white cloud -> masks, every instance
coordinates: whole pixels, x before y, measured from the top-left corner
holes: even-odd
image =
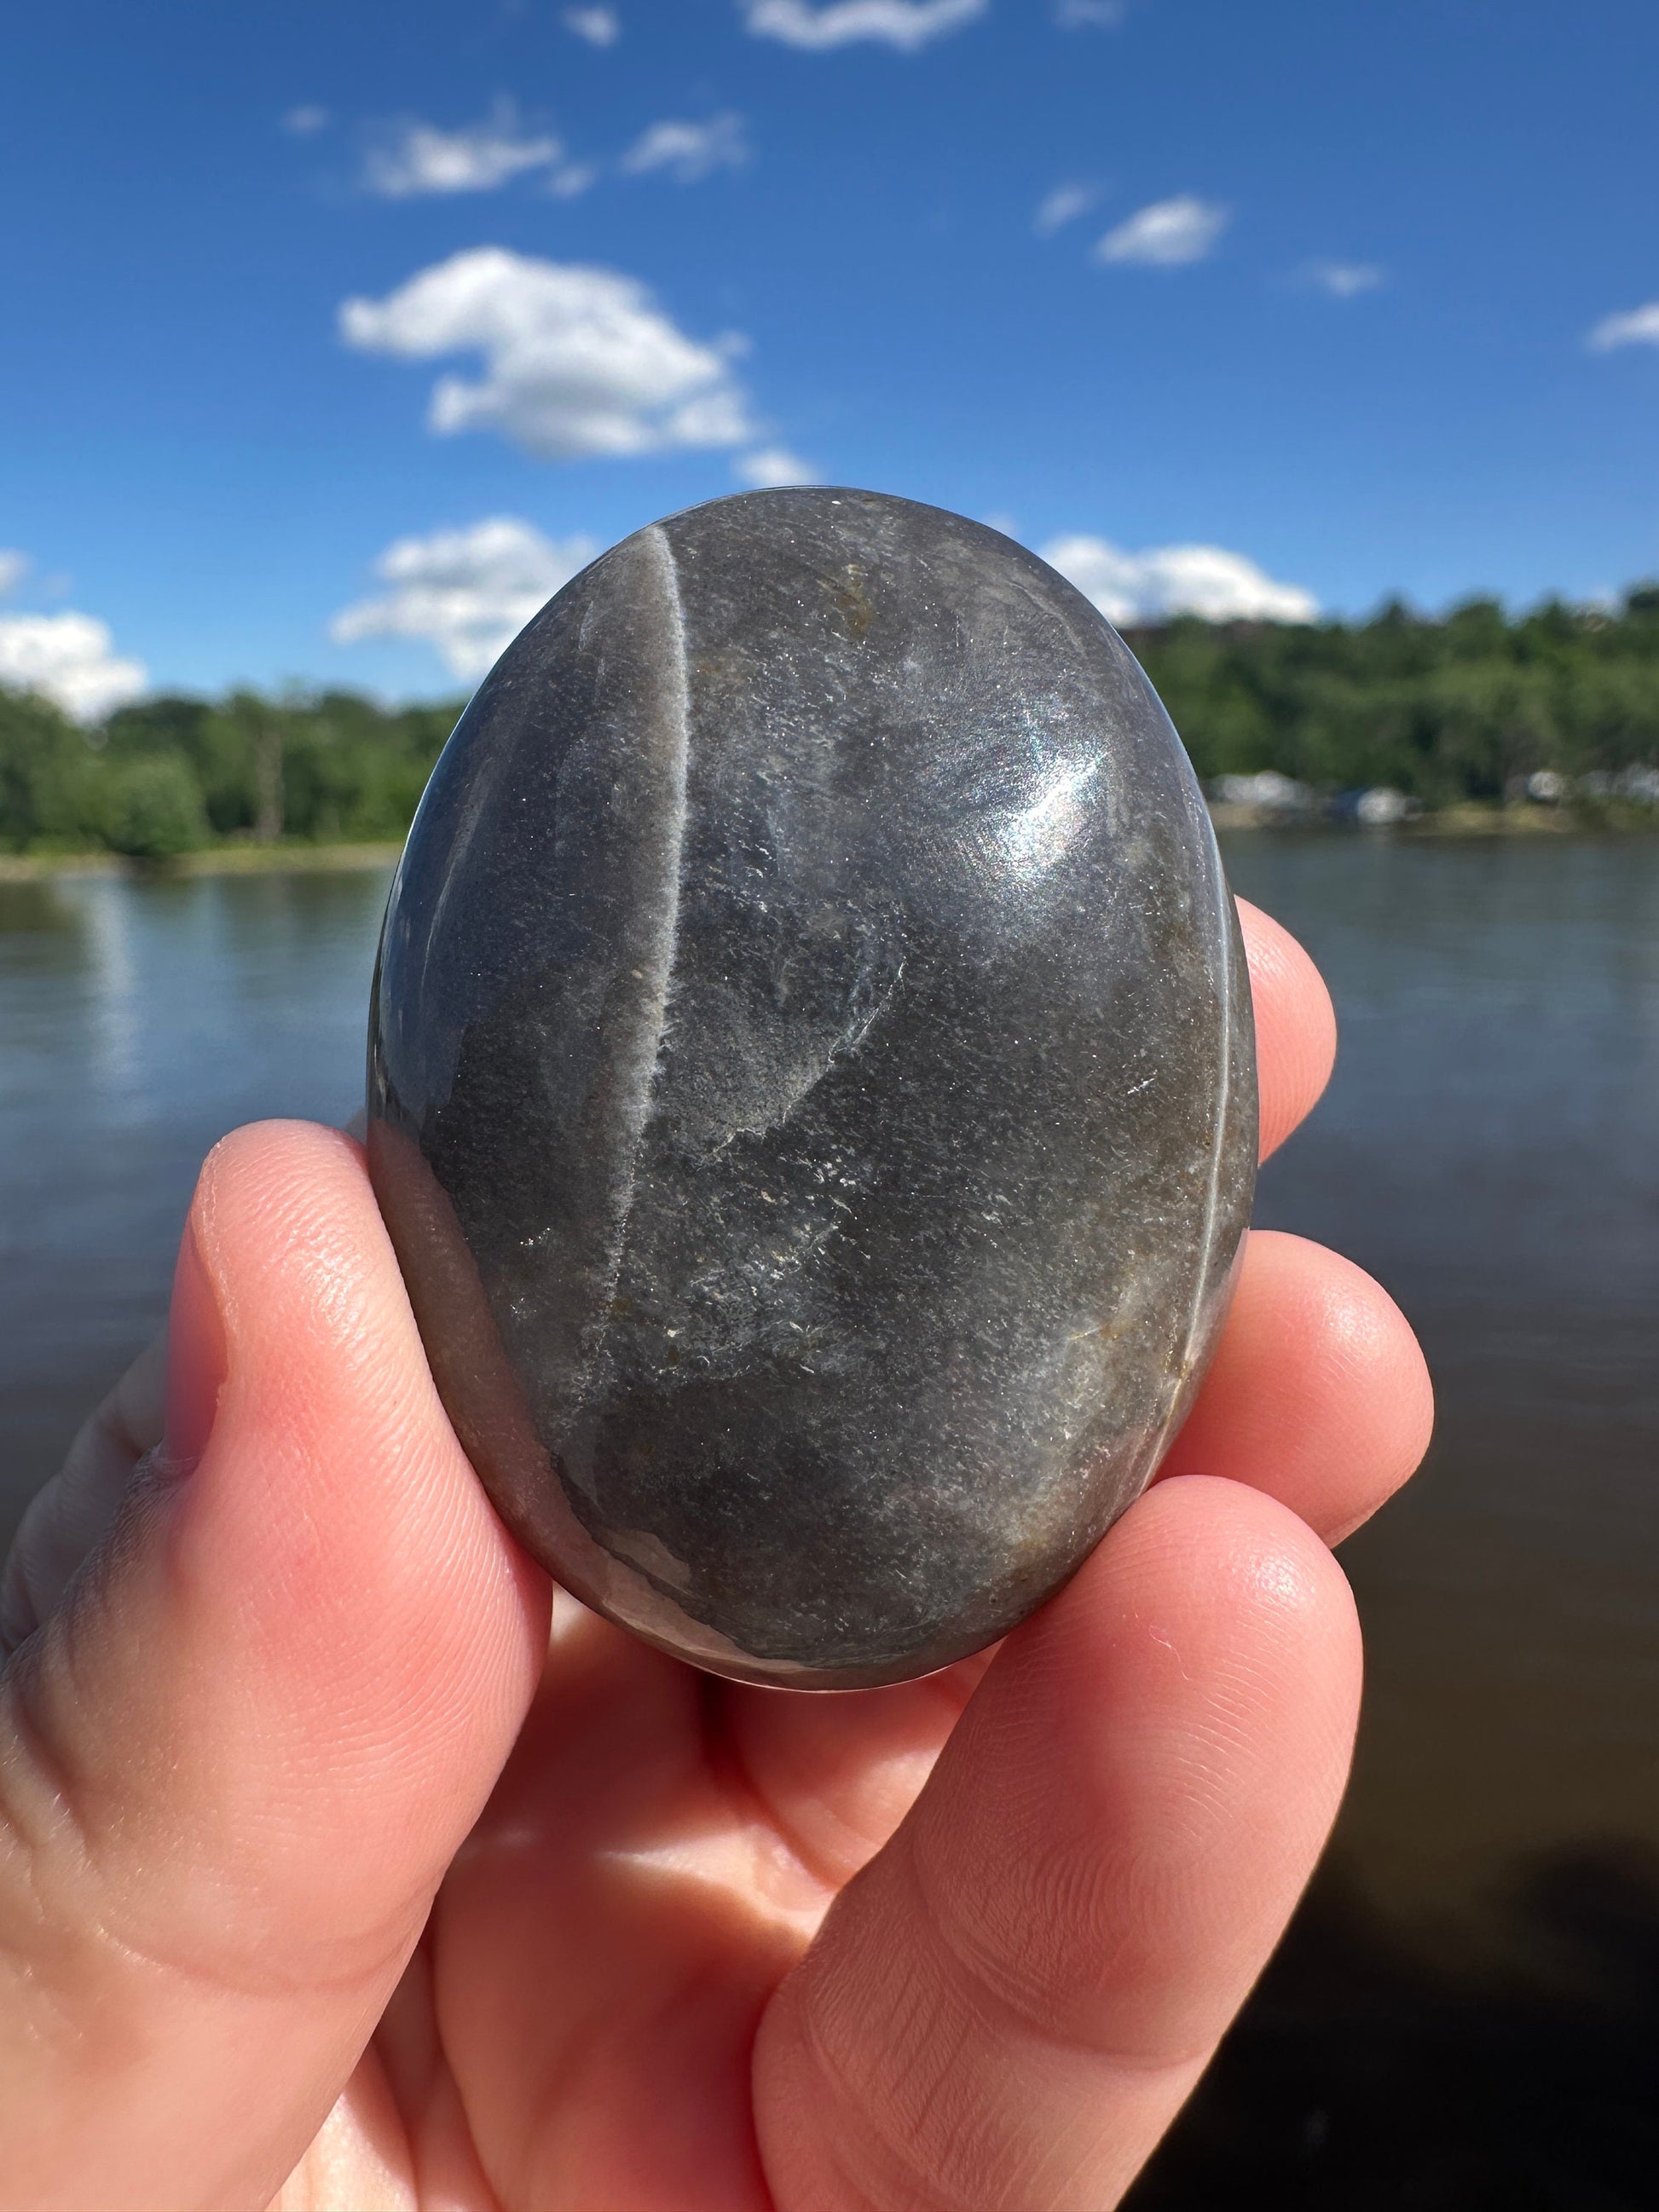
[[[1305,282],[1334,299],[1346,300],[1378,288],[1385,282],[1385,271],[1374,264],[1323,260],[1309,263],[1303,272]]]
[[[723,167],[739,168],[751,158],[742,116],[728,111],[701,123],[668,118],[649,126],[623,157],[621,166],[625,173],[638,175],[664,170],[682,185],[699,181]]]
[[[1126,11],[1125,0],[1056,0],[1054,13],[1055,20],[1061,28],[1114,27],[1121,23]]]
[[[1589,332],[1586,343],[1592,350],[1605,351],[1635,343],[1659,345],[1659,300],[1631,311],[1608,314]]]
[[[1095,248],[1095,258],[1106,264],[1173,266],[1192,264],[1208,257],[1231,218],[1229,210],[1192,195],[1182,195],[1144,207],[1103,236]]]
[[[990,0],[830,0],[830,4],[813,6],[806,0],[741,0],[750,33],[772,38],[800,50],[823,52],[859,41],[877,41],[906,52],[915,52],[935,39],[965,27],[988,12]]]
[[[0,548],[0,598],[4,596],[13,590],[31,566],[28,556],[17,550]]]
[[[1034,228],[1039,235],[1048,236],[1091,210],[1101,198],[1101,187],[1083,182],[1072,182],[1059,185],[1047,195],[1037,208],[1034,219]]]
[[[616,9],[604,5],[567,8],[562,19],[568,31],[597,48],[606,48],[616,43],[621,34],[621,22]]]
[[[293,135],[302,137],[313,136],[327,128],[331,119],[329,111],[320,106],[307,104],[295,106],[286,112],[282,118],[283,128]]]
[[[375,573],[390,590],[343,610],[331,623],[331,635],[340,643],[387,637],[424,641],[437,649],[451,675],[471,683],[483,675],[511,640],[551,596],[601,550],[596,540],[582,536],[554,542],[522,519],[498,515],[463,529],[397,540],[374,562]]]
[[[1058,538],[1041,549],[1042,557],[1071,580],[1111,622],[1121,625],[1190,612],[1212,621],[1253,618],[1291,623],[1311,622],[1318,614],[1317,599],[1304,588],[1274,580],[1247,557],[1213,545],[1172,545],[1130,553],[1098,537],[1078,534]]]
[[[149,672],[141,663],[116,657],[108,625],[78,611],[55,614],[0,616],[0,687],[36,691],[56,703],[75,720],[93,722],[144,690]]]
[[[439,434],[489,428],[543,458],[635,455],[678,447],[716,447],[744,443],[753,437],[745,397],[731,375],[731,359],[745,343],[733,335],[707,344],[682,332],[637,280],[601,267],[557,264],[495,247],[479,247],[425,269],[383,300],[351,299],[338,316],[343,340],[356,349],[414,360],[475,350],[483,356],[483,374],[476,381],[445,375],[434,388],[427,420]]]
[[[733,463],[734,471],[741,480],[752,488],[762,489],[823,483],[824,474],[813,465],[783,447],[769,447],[743,456]]]
[[[495,190],[526,171],[551,166],[560,161],[563,149],[556,137],[521,135],[511,104],[501,103],[490,119],[450,132],[415,119],[399,125],[368,150],[363,179],[369,189],[383,198],[401,198]]]

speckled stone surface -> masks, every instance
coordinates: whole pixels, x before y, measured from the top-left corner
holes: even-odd
[[[863,492],[785,489],[718,501],[638,532],[568,586],[510,647],[465,714],[432,777],[391,896],[371,1018],[370,1165],[441,1390],[466,1449],[508,1524],[576,1595],[653,1641],[720,1674],[803,1687],[857,1687],[933,1669],[1000,1635],[1060,1585],[1151,1476],[1214,1340],[1253,1192],[1255,1119],[1251,1020],[1237,925],[1200,794],[1167,716],[1115,633],[1068,583],[1007,538],[945,512]]]

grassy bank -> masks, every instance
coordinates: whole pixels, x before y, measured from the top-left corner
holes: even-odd
[[[0,883],[27,882],[58,877],[165,874],[169,877],[242,876],[284,872],[307,873],[371,870],[394,866],[400,854],[402,840],[315,844],[281,843],[268,845],[230,843],[193,849],[158,862],[97,850],[0,854]]]

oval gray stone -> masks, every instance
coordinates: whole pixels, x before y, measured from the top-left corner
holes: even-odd
[[[1217,1335],[1253,1192],[1256,1110],[1248,988],[1235,915],[1206,810],[1176,734],[1133,657],[1090,603],[1042,562],[994,532],[945,512],[866,492],[785,489],[720,501],[639,532],[566,586],[507,649],[463,716],[426,791],[390,897],[371,1013],[370,1166],[437,1382],[462,1443],[508,1525],[568,1589],[641,1637],[720,1674],[802,1687],[859,1687],[928,1672],[1000,1637],[1060,1585],[1152,1475]]]

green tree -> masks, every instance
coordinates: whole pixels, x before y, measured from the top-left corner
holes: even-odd
[[[142,757],[116,763],[103,782],[103,841],[115,853],[150,860],[166,860],[207,842],[209,827],[199,784],[189,762],[180,753],[160,751]]]
[[[85,735],[49,702],[36,696],[0,690],[0,848],[22,852],[40,844],[73,847],[96,841],[100,758]]]

